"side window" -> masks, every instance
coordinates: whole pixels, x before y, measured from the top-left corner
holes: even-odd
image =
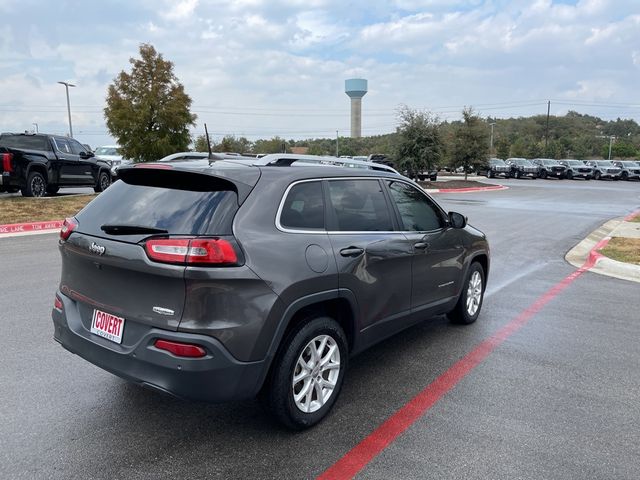
[[[434,205],[420,192],[414,188],[402,182],[391,181],[387,181],[388,188],[400,214],[404,231],[430,231],[439,229],[443,227],[443,221],[440,213]]]
[[[332,206],[337,222],[338,231],[393,231],[393,226],[389,209],[385,197],[378,180],[335,180],[329,181],[329,193]]]
[[[71,148],[67,139],[60,137],[54,137],[54,141],[57,150],[63,153],[67,153],[71,154],[72,152]]]
[[[83,145],[78,142],[74,140],[69,139],[66,141],[70,144],[71,152],[76,155],[86,151],[86,149]]]
[[[289,191],[284,203],[280,218],[280,223],[282,227],[296,229],[305,229],[324,230],[324,203],[321,181],[314,181],[312,182],[305,182],[294,185]]]

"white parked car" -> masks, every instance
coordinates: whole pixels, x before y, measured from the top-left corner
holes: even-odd
[[[94,152],[96,157],[97,158],[111,162],[111,172],[114,177],[116,177],[118,168],[123,165],[130,164],[132,160],[124,159],[120,152],[120,147],[117,145],[108,145],[102,146],[96,148]]]

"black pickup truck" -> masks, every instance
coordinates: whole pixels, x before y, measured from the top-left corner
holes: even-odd
[[[76,140],[62,136],[42,134],[24,134],[2,133],[0,137],[0,192],[16,192],[20,190],[23,196],[38,197],[56,193],[60,187],[72,187],[91,186],[98,193],[110,186],[112,179],[109,162],[95,158],[94,154]]]

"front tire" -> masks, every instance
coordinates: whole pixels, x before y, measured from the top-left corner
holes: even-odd
[[[45,197],[47,190],[47,183],[45,177],[41,173],[33,171],[29,174],[27,179],[27,183],[25,187],[21,189],[22,195],[26,197]]]
[[[294,430],[300,430],[311,427],[319,422],[328,414],[340,393],[348,358],[348,343],[343,330],[337,322],[329,317],[317,317],[298,326],[286,337],[274,362],[271,374],[265,389],[263,400],[268,410],[282,423],[287,427]]]
[[[540,172],[540,178],[545,179],[547,176],[547,172],[544,170]]]
[[[94,190],[97,194],[107,189],[111,184],[111,177],[109,173],[103,170],[99,174],[98,181],[95,187],[94,186]]]
[[[568,180],[572,180],[573,178],[573,172],[570,171],[566,173],[566,177]]]
[[[596,180],[600,180],[601,178],[601,173],[598,171],[596,171],[593,178]]]
[[[485,288],[485,273],[481,264],[477,262],[473,262],[470,267],[459,299],[456,305],[452,311],[448,313],[448,316],[453,323],[462,324],[466,325],[475,322],[479,315],[482,305]]]

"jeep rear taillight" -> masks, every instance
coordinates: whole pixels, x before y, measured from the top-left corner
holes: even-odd
[[[61,228],[60,233],[60,239],[66,241],[74,230],[77,228],[78,224],[75,218],[71,217],[65,219]]]
[[[3,153],[2,155],[1,153],[3,171],[5,172],[9,172],[9,173],[13,172],[13,154],[11,153]]]
[[[144,246],[146,253],[150,259],[158,262],[176,264],[199,265],[233,265],[238,263],[238,257],[234,247],[229,241],[222,239],[188,238],[171,238],[167,239],[152,239],[147,241]]]

